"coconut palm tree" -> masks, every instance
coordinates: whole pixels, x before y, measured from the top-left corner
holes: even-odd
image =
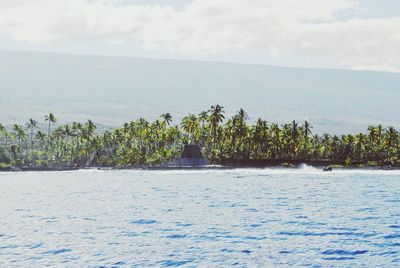
[[[49,113],[48,115],[45,115],[45,122],[48,122],[48,144],[47,142],[48,149],[50,149],[51,139],[51,125],[56,123],[57,122],[57,118],[55,117],[53,113]]]
[[[387,128],[386,133],[386,144],[389,148],[390,147],[397,145],[398,140],[399,138],[399,134],[397,130],[393,127],[391,126]]]
[[[41,145],[44,145],[46,137],[46,134],[39,130],[40,131],[37,131],[35,135],[35,139],[39,141]]]
[[[85,125],[86,129],[87,128],[89,134],[92,135],[93,135],[95,131],[97,128],[96,124],[92,121],[93,120],[88,119],[86,124]]]
[[[170,126],[170,124],[172,121],[172,117],[170,113],[165,113],[161,115],[161,119],[162,117],[164,121],[163,122],[169,126]]]
[[[34,129],[37,129],[38,127],[38,122],[35,120],[31,118],[26,124],[26,127],[29,131],[30,129],[30,145],[31,156],[32,158],[32,154],[34,145],[33,136],[34,138]]]
[[[216,140],[217,128],[220,123],[222,123],[225,118],[224,114],[225,112],[223,109],[224,107],[217,104],[218,105],[212,105],[209,111],[208,121],[210,125],[214,145],[216,142]]]
[[[73,130],[72,130],[70,125],[65,125],[64,127],[64,131],[67,144],[69,141],[71,136],[72,137],[73,135]]]
[[[277,123],[272,123],[270,127],[271,136],[272,142],[272,148],[273,146],[272,153],[272,158],[275,159],[281,158],[282,134],[281,135],[282,132]]]
[[[189,143],[196,142],[196,137],[195,139],[196,133],[200,125],[196,115],[192,114],[187,115],[189,116],[185,116],[182,120],[181,126],[184,131],[187,132],[187,133],[189,137]]]
[[[208,120],[208,113],[207,111],[203,111],[199,113],[198,117],[201,122],[202,126],[203,129],[205,126],[205,124]]]
[[[51,124],[55,124],[57,122],[57,118],[55,117],[53,113],[49,113],[48,115],[45,115],[45,122],[48,122],[48,135],[50,138],[51,130]]]
[[[312,133],[311,129],[314,127],[306,120],[304,123],[303,127],[304,131],[304,138],[307,142],[309,136],[313,135],[312,134]]]
[[[0,123],[0,136],[5,139],[5,140],[4,144],[8,143],[7,142],[6,138],[8,135],[7,129]]]
[[[6,129],[3,124],[0,123],[0,133],[2,133],[6,131]]]
[[[14,123],[12,134],[14,138],[18,141],[18,148],[21,153],[21,143],[26,140],[27,136],[27,135],[24,129],[21,125],[15,124]]]

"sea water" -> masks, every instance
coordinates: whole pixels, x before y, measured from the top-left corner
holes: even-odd
[[[177,171],[115,171],[85,170],[69,172],[46,172],[0,173],[0,267],[178,267],[299,267],[303,266],[320,267],[400,267],[400,171],[334,171],[328,174],[309,167],[294,170],[264,169]]]

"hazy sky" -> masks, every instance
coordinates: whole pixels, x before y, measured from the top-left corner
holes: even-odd
[[[400,0],[239,0],[0,0],[0,50],[33,50],[75,53],[145,57],[211,60],[307,67],[344,68],[400,72]]]

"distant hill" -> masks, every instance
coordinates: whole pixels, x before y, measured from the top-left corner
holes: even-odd
[[[248,112],[251,120],[261,117],[273,122],[283,123],[294,119],[300,121],[307,119],[314,124],[314,131],[342,133],[364,130],[369,124],[379,124],[400,126],[400,74],[391,73],[341,70],[306,69],[242,64],[131,58],[99,56],[88,56],[33,52],[15,52],[1,51],[0,56],[0,122],[7,124],[18,122],[24,122],[31,117],[41,120],[46,112],[54,112],[62,122],[91,119],[98,123],[114,126],[141,117],[152,119],[165,112],[170,112],[174,117],[176,122],[188,113],[197,113],[216,103],[225,106],[228,116],[242,107]]]

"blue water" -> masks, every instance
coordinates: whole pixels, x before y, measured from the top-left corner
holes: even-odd
[[[0,173],[0,267],[8,267],[143,267],[149,266],[162,267],[303,267],[400,267],[400,171],[337,171],[326,173],[306,167],[299,170],[256,170],[150,171],[103,171],[89,170],[69,172],[29,173]]]

